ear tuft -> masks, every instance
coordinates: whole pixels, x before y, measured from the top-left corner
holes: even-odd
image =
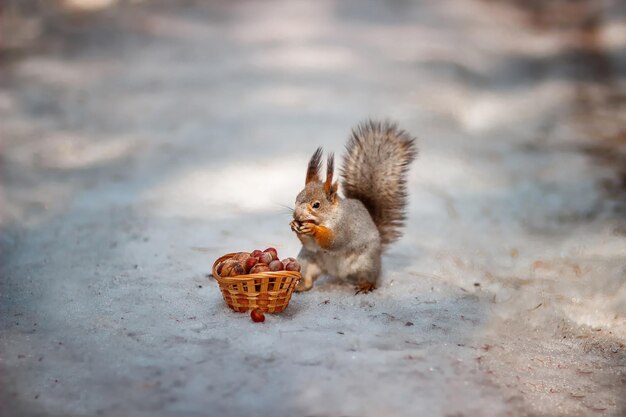
[[[314,154],[312,156],[308,164],[307,172],[306,176],[305,185],[312,181],[319,181],[319,173],[321,166],[321,159],[323,150],[322,147],[318,147]]]
[[[337,202],[338,195],[337,195],[339,183],[336,181],[331,187],[329,193],[328,192],[329,200],[330,202],[334,204]]]
[[[324,186],[324,190],[327,195],[330,195],[333,184],[332,184],[334,172],[334,155],[335,154],[331,153],[328,155],[327,162],[327,169],[326,180]]]

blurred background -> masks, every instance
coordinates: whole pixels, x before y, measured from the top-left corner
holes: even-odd
[[[302,144],[319,143],[340,149],[349,128],[366,117],[387,117],[400,121],[416,135],[438,147],[468,148],[467,162],[484,141],[494,155],[504,146],[522,157],[541,147],[541,154],[577,149],[608,168],[602,186],[614,196],[622,196],[626,174],[618,172],[624,165],[624,8],[616,1],[466,1],[433,5],[409,1],[371,2],[280,3],[123,0],[79,0],[47,1],[26,0],[3,2],[0,29],[2,76],[1,107],[5,176],[23,167],[19,186],[5,188],[4,220],[33,221],[70,200],[56,196],[72,194],[76,188],[121,178],[144,190],[195,165],[206,164],[206,156],[219,154],[214,163],[262,150],[274,156],[304,157],[311,151]],[[263,193],[279,193],[253,203],[232,193],[226,198],[228,206],[269,204],[272,200],[292,200],[292,195],[268,184]],[[140,186],[129,172],[144,163],[159,166],[159,170],[142,176]],[[288,178],[278,173],[282,185]],[[508,171],[518,169],[505,163]]]
[[[618,0],[295,1],[103,0],[4,0],[0,5],[0,407],[1,415],[202,415],[209,408],[221,415],[343,415],[410,416],[420,410],[429,416],[552,415],[624,416],[626,406],[626,6]],[[292,256],[299,244],[289,230],[289,210],[303,183],[306,163],[317,145],[340,154],[351,128],[367,117],[393,119],[418,138],[420,156],[410,172],[410,206],[405,237],[386,254],[381,289],[370,295],[354,298],[348,289],[323,283],[311,293],[294,296],[292,312],[277,317],[263,332],[224,307],[216,285],[207,277],[212,261],[223,253],[272,245]]]

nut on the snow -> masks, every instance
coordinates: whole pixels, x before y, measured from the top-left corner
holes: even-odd
[[[257,308],[251,311],[251,319],[255,322],[263,322],[265,321],[265,317],[263,311]]]

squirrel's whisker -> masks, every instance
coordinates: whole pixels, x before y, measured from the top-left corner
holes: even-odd
[[[294,208],[287,205],[282,204],[278,203],[277,205],[284,209],[286,209],[290,211],[291,212],[295,211],[294,210]]]

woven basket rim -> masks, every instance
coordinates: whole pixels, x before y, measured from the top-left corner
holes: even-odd
[[[301,273],[297,271],[272,271],[253,274],[247,274],[230,277],[221,277],[217,272],[217,265],[224,260],[229,259],[236,255],[238,253],[228,253],[218,258],[214,263],[212,269],[212,275],[218,282],[222,284],[235,283],[248,280],[260,279],[276,277],[288,277],[301,279]]]

